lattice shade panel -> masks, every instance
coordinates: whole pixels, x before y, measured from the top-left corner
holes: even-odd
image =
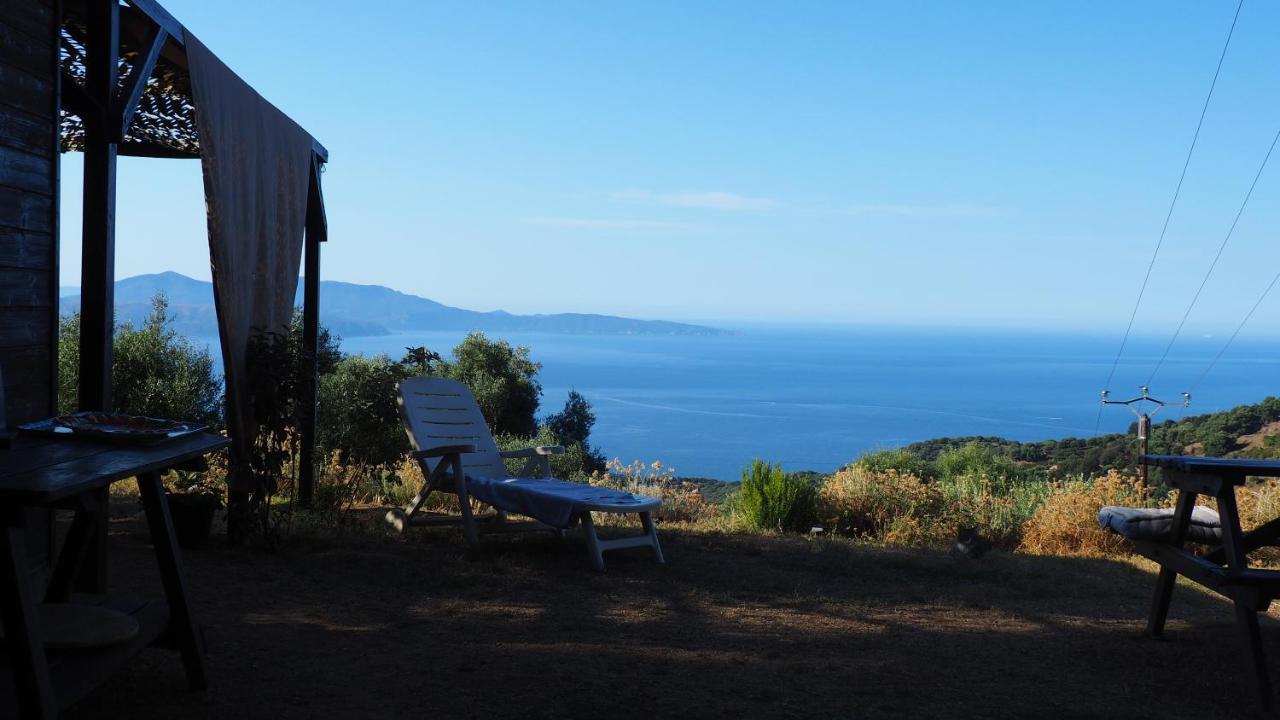
[[[122,155],[199,157],[199,142],[187,71],[161,55],[152,74],[148,79],[137,110],[118,149]],[[64,84],[74,82],[84,87],[86,75],[85,27],[69,16],[64,22],[61,35],[61,53]],[[62,151],[83,151],[85,140],[84,120],[64,106],[61,117]],[[131,74],[146,50],[135,45],[122,32],[119,77],[121,92],[129,83]]]

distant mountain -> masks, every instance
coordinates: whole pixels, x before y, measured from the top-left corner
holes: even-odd
[[[320,281],[321,322],[339,336],[348,337],[389,334],[393,332],[423,330],[506,331],[588,334],[701,335],[730,334],[724,330],[703,326],[664,321],[639,320],[605,315],[576,313],[517,315],[503,311],[481,312],[457,308],[378,285],[363,285],[334,281]],[[190,278],[175,272],[133,276],[115,283],[116,314],[119,322],[140,323],[149,313],[151,298],[161,290],[168,296],[177,332],[189,335],[216,335],[216,317],[211,283]],[[72,313],[80,307],[79,287],[61,288],[62,313]],[[302,305],[300,282],[296,304]]]

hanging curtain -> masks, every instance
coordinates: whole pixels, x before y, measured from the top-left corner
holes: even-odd
[[[255,369],[248,356],[254,336],[266,333],[287,333],[295,296],[303,245],[309,181],[314,143],[311,135],[263,98],[188,32],[186,45],[204,180],[212,272],[224,367],[227,429],[232,439],[232,473],[228,480],[231,491],[250,492],[257,490],[247,467],[256,432],[251,392]]]

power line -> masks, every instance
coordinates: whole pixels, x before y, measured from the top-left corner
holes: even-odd
[[[1191,392],[1195,393],[1195,390],[1231,346],[1239,334],[1280,280],[1280,272],[1277,272],[1254,304],[1219,351],[1202,372],[1193,384]]]
[[[1212,96],[1243,5],[1245,0],[1239,0],[1228,34],[1216,66],[1212,81],[1201,110],[1194,134],[1157,242],[1143,280],[1123,337],[1104,387],[1109,388],[1123,354],[1155,264],[1164,240],[1185,179]],[[1100,425],[1101,412],[1099,412],[1094,432],[1096,436]]]
[[[1280,130],[1278,130],[1255,175],[1226,235],[1221,243],[1213,260],[1206,271],[1202,280],[1173,335],[1155,366],[1148,380],[1149,385],[1163,365],[1186,323],[1190,315],[1221,257],[1257,185],[1280,138]]]

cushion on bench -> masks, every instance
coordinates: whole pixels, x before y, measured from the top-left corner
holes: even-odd
[[[1174,508],[1135,508],[1119,506],[1106,506],[1101,509],[1098,517],[1099,525],[1131,540],[1149,540],[1160,541],[1168,539],[1173,525]],[[1209,507],[1195,506],[1186,537],[1187,542],[1216,543],[1221,541],[1221,523],[1218,513]]]

